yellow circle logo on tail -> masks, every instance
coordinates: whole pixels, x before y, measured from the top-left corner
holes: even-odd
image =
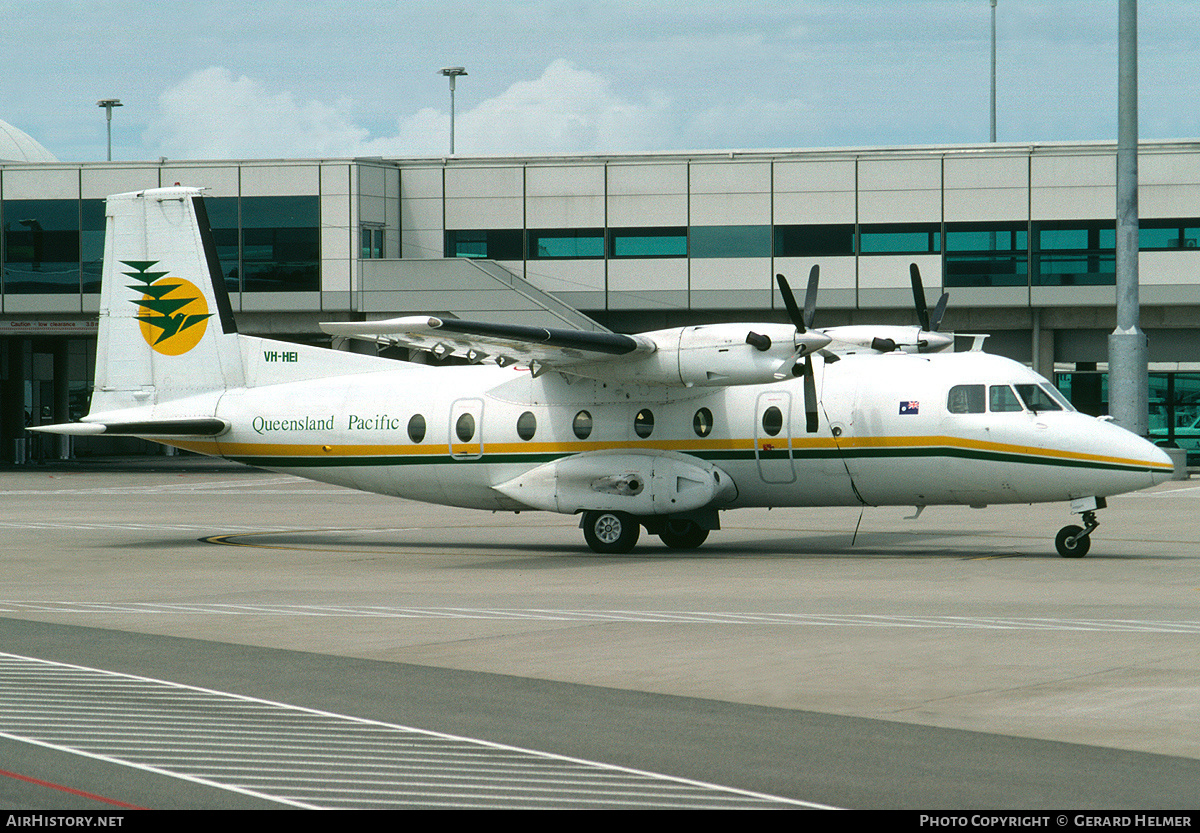
[[[138,261],[123,263],[136,271],[124,273],[140,283],[129,288],[143,293],[139,299],[129,299],[141,309],[137,318],[143,337],[153,350],[163,355],[178,356],[186,353],[196,346],[205,334],[210,313],[203,293],[192,282],[176,277],[169,277],[167,272],[153,272],[149,270],[158,262]]]

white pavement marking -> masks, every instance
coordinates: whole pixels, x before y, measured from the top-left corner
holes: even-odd
[[[243,478],[218,481],[193,481],[189,479],[182,482],[134,486],[85,487],[0,490],[0,495],[6,496],[29,495],[111,495],[150,494],[165,495],[174,494],[219,493],[290,494],[301,491],[307,494],[347,494],[348,490],[339,488],[315,487],[314,482],[286,476],[266,479],[248,480]]]
[[[696,809],[804,808],[831,809],[822,805],[406,726],[370,720],[154,679],[0,652],[0,736],[302,808],[651,808]]]
[[[693,624],[878,627],[1004,630],[1080,631],[1200,634],[1200,621],[1053,618],[1035,617],[985,617],[752,612],[525,609],[456,607],[409,607],[348,605],[119,602],[89,602],[33,600],[0,600],[0,613],[112,613],[319,617],[472,619],[596,623]]]

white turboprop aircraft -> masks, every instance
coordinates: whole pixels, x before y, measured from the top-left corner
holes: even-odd
[[[936,331],[946,304],[944,295],[930,316],[914,266],[913,281],[920,327],[813,327],[815,268],[802,311],[781,276],[778,283],[793,323],[719,324],[627,335],[479,323],[425,316],[322,325],[328,333],[387,341],[445,356],[465,356],[466,366],[437,367],[238,335],[199,189],[175,187],[109,196],[95,387],[90,412],[83,422],[34,428],[60,434],[130,435],[333,484],[421,501],[490,510],[581,513],[585,540],[597,552],[628,552],[644,527],[674,548],[697,548],[719,524],[719,510],[741,507],[903,505],[1069,502],[1085,525],[1063,527],[1055,542],[1062,556],[1083,556],[1107,496],[1149,487],[1170,477],[1173,465],[1160,449],[1110,422],[1079,414],[1043,377],[1012,361],[978,351],[942,352],[954,339]]]

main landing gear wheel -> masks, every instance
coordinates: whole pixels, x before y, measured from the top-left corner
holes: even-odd
[[[708,536],[709,530],[692,521],[686,520],[669,520],[658,534],[666,546],[675,549],[695,549],[701,546]]]
[[[610,511],[588,511],[584,513],[583,524],[584,537],[590,548],[597,553],[614,553],[621,554],[630,552],[637,543],[640,533],[640,525],[636,519],[626,513]]]
[[[1090,537],[1082,536],[1083,528],[1075,525],[1069,525],[1062,528],[1058,533],[1055,540],[1055,545],[1058,552],[1063,558],[1080,558],[1086,555],[1090,548]]]

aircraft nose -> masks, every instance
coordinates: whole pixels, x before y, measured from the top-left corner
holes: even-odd
[[[1097,447],[1106,447],[1111,460],[1122,463],[1123,473],[1119,476],[1120,486],[1112,494],[1149,488],[1172,478],[1174,470],[1170,456],[1148,440],[1134,434],[1110,421],[1105,420],[1098,422],[1103,428],[1096,435]]]
[[[1150,446],[1151,451],[1147,452],[1148,459],[1152,466],[1150,472],[1151,484],[1155,485],[1174,478],[1174,465],[1172,459],[1164,450],[1146,441],[1146,445]]]

